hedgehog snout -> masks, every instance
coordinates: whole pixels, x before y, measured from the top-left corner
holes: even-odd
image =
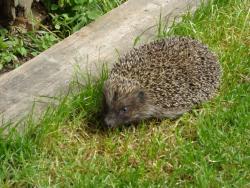
[[[116,123],[114,115],[107,115],[104,120],[105,124],[110,128],[114,128],[116,125]]]

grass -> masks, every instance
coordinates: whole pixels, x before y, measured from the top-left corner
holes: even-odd
[[[151,187],[250,187],[250,118],[249,51],[250,42],[249,33],[249,11],[250,3],[246,0],[218,0],[202,6],[193,15],[189,14],[183,16],[182,22],[173,24],[169,30],[160,29],[157,37],[163,37],[171,35],[180,35],[191,36],[206,43],[219,57],[223,70],[223,76],[220,91],[217,97],[175,121],[165,120],[161,122],[143,122],[137,127],[133,126],[119,130],[110,130],[104,131],[100,129],[100,123],[96,118],[101,108],[101,91],[104,81],[107,77],[107,70],[103,70],[100,81],[94,82],[89,81],[86,87],[81,87],[78,94],[59,99],[60,105],[55,109],[49,108],[39,125],[28,119],[26,123],[27,128],[23,136],[13,130],[8,137],[0,136],[0,187]]]

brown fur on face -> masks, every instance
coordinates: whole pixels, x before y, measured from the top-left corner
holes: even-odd
[[[115,127],[122,124],[127,124],[132,122],[136,122],[142,119],[147,118],[151,116],[152,115],[148,113],[149,111],[149,103],[150,105],[149,97],[146,91],[143,89],[139,87],[135,87],[133,89],[126,91],[128,92],[121,91],[121,87],[122,88],[124,84],[128,84],[127,80],[122,80],[122,77],[120,81],[120,85],[113,89],[108,80],[105,84],[104,93],[104,102],[105,120],[104,120],[106,124],[110,127]],[[135,83],[134,83],[134,87],[137,84]],[[131,82],[133,82],[132,79]]]

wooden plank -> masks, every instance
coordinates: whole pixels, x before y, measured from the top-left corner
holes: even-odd
[[[111,66],[113,62],[117,59],[116,49],[122,54],[129,50],[133,45],[134,39],[147,29],[157,24],[159,19],[160,11],[165,21],[180,15],[187,10],[187,8],[194,10],[199,4],[200,0],[187,0],[183,1],[175,0],[130,0],[108,13],[96,21],[90,24],[52,47],[31,60],[18,68],[0,77],[0,109],[2,124],[10,121],[14,122],[20,119],[30,112],[34,101],[39,100],[39,96],[54,96],[63,90],[67,89],[68,85],[74,74],[74,66],[79,65],[81,69],[89,69],[92,75],[97,75],[98,63],[105,61]],[[156,27],[147,31],[144,35],[143,41],[147,40],[154,35]],[[38,117],[46,105],[38,103],[36,105],[36,114]]]

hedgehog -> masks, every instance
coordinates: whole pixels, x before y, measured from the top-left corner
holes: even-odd
[[[160,39],[133,49],[118,59],[111,71],[108,78],[105,82],[103,91],[104,119],[106,125],[113,128],[125,124],[137,123],[143,120],[154,118],[160,119],[167,118],[173,119],[177,118],[184,113],[190,111],[194,105],[197,105],[212,98],[218,89],[221,75],[221,68],[216,55],[209,50],[207,46],[196,40],[188,37],[175,36],[168,38]]]

